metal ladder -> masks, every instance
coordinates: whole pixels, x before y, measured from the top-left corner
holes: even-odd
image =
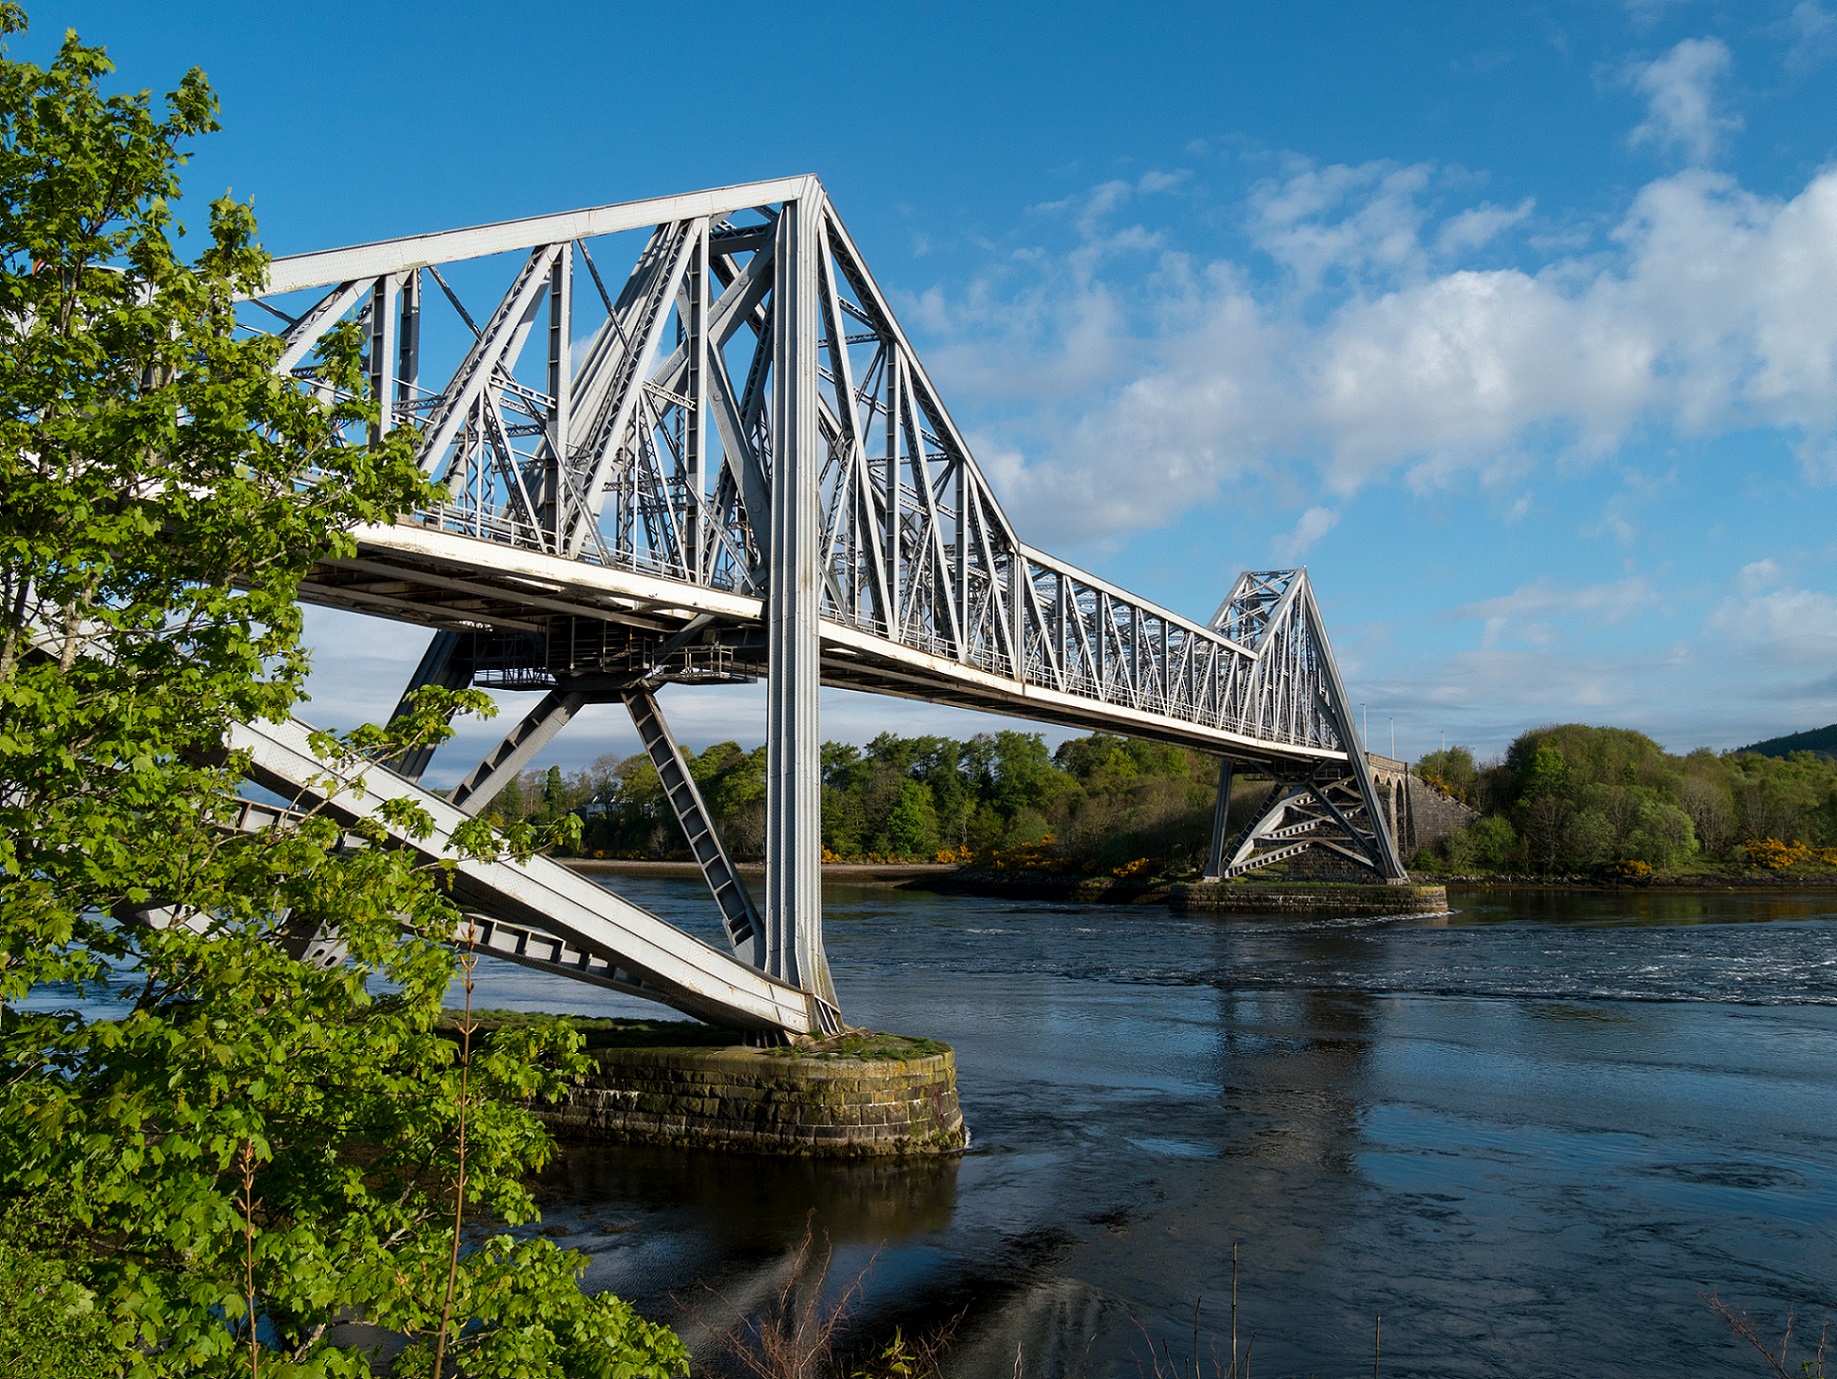
[[[721,913],[725,930],[736,955],[763,969],[765,962],[763,926],[754,903],[741,881],[711,821],[704,802],[652,693],[641,687],[626,691],[622,697],[677,819]]]

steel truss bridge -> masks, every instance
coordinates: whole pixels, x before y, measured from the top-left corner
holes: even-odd
[[[552,862],[461,864],[458,891],[487,950],[532,966],[654,998],[703,1018],[768,1035],[834,1030],[841,1021],[821,939],[818,689],[827,684],[1146,738],[1207,752],[1222,763],[1209,876],[1229,876],[1313,849],[1373,879],[1406,879],[1305,570],[1245,572],[1208,622],[1177,615],[1026,543],[1018,536],[820,182],[804,176],[274,259],[265,293],[241,306],[244,326],[280,337],[282,371],[319,390],[314,346],[341,321],[361,330],[382,429],[411,426],[439,499],[391,524],[359,527],[354,554],[315,567],[301,598],[435,629],[411,683],[541,691],[539,703],[446,799],[418,786],[430,753],[367,770],[365,792],[333,790],[299,723],[237,730],[257,782],[301,804],[358,814],[395,795],[419,801],[439,825],[431,840],[395,839],[437,854],[453,828],[483,810],[585,703],[625,703],[705,876],[726,934],[726,949],[701,941]],[[767,682],[767,863],[762,904],[742,886],[658,705],[658,687],[762,678]],[[1224,827],[1234,769],[1274,780],[1265,808],[1233,839]]]

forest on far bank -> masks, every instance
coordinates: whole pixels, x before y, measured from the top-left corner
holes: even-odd
[[[1726,867],[1825,867],[1837,865],[1837,760],[1804,751],[1780,758],[1747,751],[1671,754],[1637,730],[1569,724],[1529,729],[1497,760],[1481,761],[1461,745],[1427,755],[1412,768],[1417,776],[1479,810],[1479,820],[1407,861],[1418,871],[1566,874],[1608,871],[1625,876]],[[1099,872],[1181,874],[1204,864],[1218,771],[1215,759],[1185,749],[1098,733],[1048,747],[1040,733],[1004,731],[964,739],[884,733],[864,746],[829,742],[822,749],[824,847],[832,860],[969,861],[994,857]],[[494,802],[492,814],[547,823],[572,812],[583,817],[582,855],[660,861],[689,855],[648,757],[620,758],[608,756],[571,775],[556,767],[527,773]],[[730,850],[742,861],[762,856],[765,830],[765,750],[729,741],[689,756],[690,769]],[[1268,783],[1240,775],[1233,792],[1231,827],[1245,824],[1266,794]]]
[[[1426,756],[1413,767],[1414,773],[1478,810],[1482,817],[1414,861],[1418,868],[1454,872],[1495,871],[1573,874],[1607,870],[1630,876],[1736,865],[1776,869],[1837,866],[1837,759],[1804,750],[1780,757],[1747,750],[1717,753],[1706,748],[1676,756],[1635,730],[1571,724],[1541,727],[1519,735],[1502,758],[1483,762],[1459,745]]]

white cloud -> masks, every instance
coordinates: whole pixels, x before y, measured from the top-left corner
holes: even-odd
[[[1482,622],[1482,649],[1492,649],[1509,640],[1544,648],[1593,628],[1626,622],[1657,605],[1659,597],[1648,578],[1636,577],[1569,590],[1540,579],[1504,595],[1451,610],[1446,616],[1455,620]]]
[[[1798,68],[1814,66],[1837,50],[1837,15],[1818,0],[1799,0],[1788,16],[1786,26],[1792,45],[1788,54],[1788,65]]]
[[[1635,146],[1650,144],[1663,149],[1677,149],[1697,165],[1710,162],[1725,136],[1743,127],[1739,116],[1721,114],[1716,110],[1715,89],[1731,67],[1731,52],[1719,38],[1686,39],[1651,63],[1633,65],[1628,71],[1629,82],[1647,99],[1647,118],[1630,133],[1629,142]]]
[[[1828,667],[1837,656],[1837,595],[1807,589],[1770,587],[1778,578],[1777,568],[1769,560],[1743,569],[1740,594],[1723,602],[1709,617],[1709,628],[1719,641],[1777,665]],[[1748,578],[1757,568],[1761,574],[1759,581]]]
[[[1509,209],[1486,203],[1462,212],[1443,223],[1436,237],[1436,248],[1444,255],[1455,255],[1476,249],[1492,241],[1505,231],[1521,223],[1529,217],[1535,206],[1535,199],[1526,197],[1518,206]]]
[[[1359,277],[1371,272],[1394,274],[1419,262],[1421,255],[1420,231],[1427,215],[1420,198],[1432,180],[1433,169],[1426,165],[1399,166],[1387,163],[1320,167],[1298,162],[1286,178],[1261,183],[1251,194],[1252,232],[1258,247],[1291,270],[1304,290],[1313,290],[1331,273]]]
[[[1762,559],[1743,566],[1737,575],[1736,583],[1740,593],[1751,596],[1771,587],[1779,582],[1783,576],[1781,568],[1773,559]]]
[[[1058,213],[1084,228],[1072,252],[1017,255],[958,297],[928,293],[921,315],[946,343],[926,352],[947,398],[976,398],[1006,416],[979,449],[1032,540],[1105,539],[1166,524],[1227,486],[1259,482],[1342,495],[1401,476],[1421,488],[1491,474],[1505,454],[1560,452],[1586,461],[1646,429],[1701,436],[1750,426],[1779,428],[1796,446],[1813,481],[1837,474],[1837,167],[1824,169],[1790,200],[1751,194],[1728,175],[1694,168],[1649,182],[1603,241],[1551,251],[1540,265],[1437,269],[1427,246],[1469,242],[1488,227],[1467,209],[1438,218],[1427,209],[1436,181],[1426,169],[1382,164],[1355,169],[1298,167],[1255,191],[1249,207],[1253,240],[1289,272],[1260,283],[1245,262],[1183,255],[1140,226],[1126,238],[1103,218],[1124,204],[1107,189]]]
[[[1315,506],[1303,511],[1293,530],[1275,541],[1274,546],[1279,561],[1284,564],[1296,564],[1307,551],[1339,522],[1339,513],[1325,507]]]
[[[1144,193],[1152,193],[1170,191],[1187,181],[1191,174],[1188,170],[1181,169],[1172,171],[1149,170],[1138,179],[1136,186],[1137,190]]]

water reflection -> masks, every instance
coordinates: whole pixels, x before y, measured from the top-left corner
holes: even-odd
[[[595,1203],[631,1201],[681,1212],[725,1249],[777,1248],[813,1221],[816,1231],[839,1245],[899,1241],[948,1226],[955,1204],[959,1157],[949,1156],[831,1162],[764,1156],[700,1154],[645,1146],[579,1146],[569,1149],[541,1186],[554,1205],[588,1210]]]
[[[571,1152],[550,1219],[594,1259],[589,1284],[615,1289],[680,1325],[707,1356],[724,1317],[777,1295],[807,1218],[836,1243],[831,1288],[873,1266],[847,1334],[864,1345],[896,1323],[909,1331],[962,1313],[952,1375],[1033,1375],[1135,1373],[1148,1337],[1190,1350],[1194,1299],[1206,1300],[1202,1334],[1227,1331],[1232,1242],[1242,1242],[1241,1314],[1262,1374],[1349,1372],[1369,1367],[1372,1316],[1385,1315],[1385,1375],[1750,1373],[1748,1362],[1698,1299],[1703,1284],[1782,1321],[1788,1301],[1817,1317],[1837,1296],[1837,925],[1830,896],[1493,893],[1462,897],[1447,922],[1212,918],[863,891],[828,895],[830,949],[851,1019],[955,1043],[973,1150],[961,1160],[914,1165],[802,1164],[668,1151]],[[487,980],[492,1003],[550,1005],[575,995],[508,968]],[[695,887],[648,883],[640,902],[664,912],[703,905]]]

